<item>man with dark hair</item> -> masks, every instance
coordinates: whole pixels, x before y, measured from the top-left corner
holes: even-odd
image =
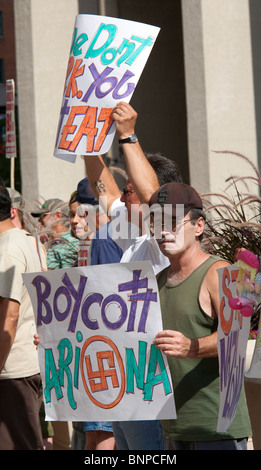
[[[156,174],[158,179],[159,185],[160,186],[169,182],[175,181],[178,182],[182,182],[182,177],[178,166],[176,162],[164,156],[158,152],[154,153],[150,153],[146,152],[145,155]]]
[[[116,124],[117,134],[122,144],[128,175],[125,187],[122,194],[109,168],[105,165],[101,156],[85,156],[85,162],[87,174],[91,185],[97,199],[102,196],[106,201],[108,213],[112,218],[109,234],[114,241],[119,245],[123,252],[121,262],[150,260],[156,275],[169,264],[168,258],[161,253],[156,240],[150,233],[149,227],[144,221],[143,204],[147,204],[151,195],[159,185],[159,181],[162,183],[170,181],[183,181],[176,162],[157,154],[144,154],[137,139],[129,140],[128,135],[133,137],[137,114],[129,104],[121,103],[113,111],[112,115]],[[151,421],[124,421],[112,423],[117,450],[163,450],[164,446],[161,426],[158,420]],[[120,230],[117,232],[117,224],[119,219]]]
[[[160,226],[159,246],[163,254],[168,257],[170,264],[159,276],[158,281],[164,331],[158,333],[155,339],[155,345],[167,355],[173,384],[177,416],[176,420],[162,421],[166,450],[246,450],[247,437],[251,435],[251,429],[245,397],[244,390],[241,391],[237,412],[235,417],[227,432],[220,433],[216,431],[218,416],[220,395],[219,390],[219,369],[217,345],[217,331],[219,312],[219,282],[217,270],[230,264],[225,261],[202,250],[200,243],[204,230],[205,219],[201,198],[194,188],[188,185],[172,182],[161,187],[151,196],[150,205],[155,207],[151,222],[154,227]],[[166,219],[162,224],[162,213],[165,203],[171,210]],[[178,209],[182,206],[184,214],[178,214]]]
[[[41,271],[41,266],[36,250],[24,232],[14,226],[11,220],[11,200],[7,189],[1,184],[0,189],[0,417],[0,450],[39,450],[43,448],[39,412],[42,400],[42,387],[37,352],[32,340],[35,329],[35,323],[33,310],[27,290],[23,282],[22,274]]]
[[[8,190],[0,183],[1,196],[0,213],[0,221],[4,221],[10,218],[11,216],[11,201]]]

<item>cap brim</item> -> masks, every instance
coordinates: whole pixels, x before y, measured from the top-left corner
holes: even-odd
[[[38,212],[31,212],[32,217],[38,217],[45,214],[49,213],[49,211],[40,211]]]
[[[76,196],[76,201],[80,204],[81,204],[98,205],[99,203],[96,199],[84,198],[81,199],[80,197]]]

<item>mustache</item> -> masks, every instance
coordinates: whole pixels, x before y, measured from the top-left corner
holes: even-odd
[[[168,235],[162,235],[160,239],[158,239],[159,244],[160,243],[167,242],[171,242],[175,243],[176,242],[176,238],[175,236],[171,236],[167,234]]]

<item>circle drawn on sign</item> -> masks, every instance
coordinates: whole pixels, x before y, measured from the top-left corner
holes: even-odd
[[[125,386],[125,376],[123,362],[118,349],[111,339],[101,336],[93,336],[88,339],[84,344],[81,354],[80,366],[83,383],[85,390],[91,401],[100,408],[106,409],[110,409],[115,407],[121,400],[124,394]],[[120,390],[118,395],[112,403],[105,404],[95,399],[91,393],[85,378],[84,371],[84,364],[85,352],[88,346],[92,343],[97,341],[101,341],[109,345],[112,350],[117,361],[119,366],[121,379],[121,385]]]

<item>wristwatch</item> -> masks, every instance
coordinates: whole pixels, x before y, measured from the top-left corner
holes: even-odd
[[[136,143],[138,140],[138,138],[136,134],[131,134],[128,138],[122,139],[119,140],[120,145],[121,144],[126,143]]]

